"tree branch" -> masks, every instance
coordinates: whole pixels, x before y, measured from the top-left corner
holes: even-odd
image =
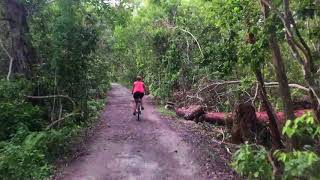
[[[295,88],[306,91],[307,92],[309,92],[309,89],[301,85],[297,84],[289,84],[289,87],[294,88]],[[270,87],[277,86],[280,84],[277,82],[267,82],[265,83],[266,87]]]
[[[259,90],[259,85],[260,84],[256,83],[255,92],[255,94],[253,98],[252,102],[253,106],[258,96]]]
[[[207,89],[213,87],[211,86],[215,86],[215,88],[222,85],[228,85],[235,84],[239,84],[242,82],[240,81],[226,81],[222,82],[216,82],[206,86],[206,87],[203,88],[198,91],[197,94],[198,94],[203,91]]]
[[[305,63],[303,58],[301,56],[298,49],[297,48],[296,44],[291,40],[293,39],[288,39],[288,36],[287,39],[286,37],[288,44],[291,48],[290,47],[293,57],[296,58],[300,65],[304,66]]]
[[[76,115],[78,114],[76,113],[72,113],[68,114],[65,116],[53,122],[46,127],[46,131],[47,130],[51,129],[54,125],[64,120],[69,117]]]
[[[192,37],[196,42],[202,56],[203,58],[204,56],[204,55],[202,51],[201,47],[196,37],[190,32],[184,29],[180,28],[177,28],[180,30],[186,33],[187,33],[192,36]]]
[[[197,94],[198,94],[205,90],[209,88],[215,88],[219,86],[226,85],[240,84],[241,82],[242,81],[237,81],[237,80],[235,81],[231,81],[217,82],[210,84],[203,88],[198,91]],[[309,89],[301,85],[294,83],[293,84],[289,84],[289,87],[294,88],[300,89],[305,91],[309,92]],[[270,87],[277,86],[280,84],[277,82],[265,82],[265,84],[263,85]]]
[[[64,98],[68,100],[72,103],[73,107],[73,111],[75,111],[76,107],[76,103],[68,96],[64,95],[50,95],[46,96],[26,96],[27,98],[34,99],[43,99],[58,98]]]

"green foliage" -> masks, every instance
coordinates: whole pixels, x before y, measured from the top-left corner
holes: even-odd
[[[29,146],[29,144],[23,145],[14,144],[10,143],[2,143],[0,150],[0,173],[2,179],[40,179],[44,179],[51,173],[52,167],[47,163],[45,159],[45,155],[40,151]]]
[[[315,148],[308,146],[304,146],[310,150],[301,150],[299,151],[295,150],[287,152],[277,150],[274,154],[278,161],[279,161],[283,164],[284,170],[282,176],[283,179],[319,179],[320,161],[320,157],[316,153],[311,150]],[[266,150],[262,147],[258,146],[251,146],[247,144],[241,146],[239,150],[234,154],[232,166],[234,167],[237,172],[250,178],[255,177],[253,178],[272,179],[271,166],[266,158],[267,158],[267,154]],[[296,137],[296,140],[302,141],[306,138],[318,139],[319,135],[319,125],[315,122],[313,117],[311,113],[309,112],[300,117],[297,118],[293,121],[287,121],[283,129],[283,134],[290,138]],[[263,171],[268,172],[261,177],[259,176]],[[261,170],[265,168],[265,170]]]
[[[43,113],[39,106],[34,106],[30,103],[24,100],[25,99],[24,95],[29,91],[28,88],[29,87],[27,81],[19,80],[21,81],[14,81],[10,82],[2,80],[0,83],[0,125],[1,123],[0,130],[0,140],[6,140],[10,138],[16,133],[19,128],[23,128],[28,129],[34,131],[39,130],[43,127],[44,123],[43,124],[42,120]]]
[[[86,118],[88,114],[88,104],[89,97],[104,95],[103,86],[108,86],[110,73],[108,72],[109,68],[109,64],[103,54],[109,44],[104,45],[104,37],[99,41],[99,37],[109,29],[105,27],[108,24],[103,20],[103,16],[107,15],[110,11],[109,7],[103,3],[94,0],[88,1],[78,1],[72,0],[68,1],[58,0],[51,3],[41,6],[40,10],[35,13],[30,20],[31,34],[33,44],[37,50],[37,54],[45,61],[37,69],[37,77],[34,78],[42,92],[53,94],[61,94],[70,96],[75,102],[78,108],[84,116],[77,118]],[[65,110],[71,111],[73,107],[69,105],[64,105]],[[57,106],[57,101],[52,102],[52,106]]]
[[[231,165],[238,173],[251,179],[273,179],[272,174],[272,167],[267,158],[267,153],[268,153],[264,147],[260,146],[244,144],[240,146],[240,148],[233,156],[233,161]],[[315,153],[311,151],[300,151],[284,152],[277,150],[274,154],[278,161],[283,163],[284,170],[281,178],[286,180],[289,179],[319,179],[320,161],[319,156]]]
[[[57,157],[67,152],[69,148],[68,144],[72,138],[81,130],[80,127],[71,126],[56,130],[53,129],[49,131],[33,132],[27,131],[21,128],[9,142],[2,142],[0,149],[1,154],[0,157],[0,172],[1,176],[5,179],[45,179],[52,172],[53,168],[51,164]]]
[[[99,99],[95,100],[92,100],[88,102],[88,105],[89,111],[91,114],[91,116],[96,116],[96,113],[99,113],[99,110],[103,109],[104,105],[105,105],[106,101],[105,99]]]
[[[282,130],[282,133],[288,137],[290,138],[295,137],[302,137],[306,136],[309,137],[316,138],[320,136],[320,127],[318,123],[316,122],[315,121],[311,112],[309,112],[299,117],[294,120],[286,121],[286,123]]]
[[[7,102],[8,103],[2,103],[1,101],[0,106],[0,124],[1,122],[0,131],[0,140],[5,140],[7,139],[17,131],[19,127],[23,127],[27,129],[34,130],[38,130],[42,128],[43,122],[41,122],[41,112],[39,108],[40,107],[35,107],[30,104],[27,103],[15,104]]]
[[[28,80],[18,79],[8,81],[0,79],[0,179],[47,179],[53,169],[52,164],[59,157],[67,155],[70,149],[70,142],[98,117],[98,111],[103,108],[106,92],[110,86],[110,66],[106,52],[110,46],[102,36],[114,27],[107,23],[113,22],[110,16],[112,12],[107,4],[97,0],[82,1],[74,0],[67,1],[63,0],[48,2],[40,0],[23,1],[27,9],[29,17],[28,25],[30,29],[29,37],[36,52],[38,64],[34,65],[31,76]],[[62,95],[70,97],[75,103],[75,110],[70,102],[64,99],[46,97],[52,95]],[[47,129],[52,122],[61,119],[62,121]],[[28,98],[25,96],[44,96],[39,99]],[[5,73],[1,71],[1,75],[6,73],[7,67]],[[75,114],[72,116],[66,115]]]
[[[188,88],[192,86],[190,82],[207,75],[212,77],[212,74],[219,74],[223,75],[231,72],[231,66],[236,61],[234,55],[234,44],[226,38],[222,39],[220,29],[210,22],[211,13],[209,17],[205,15],[208,10],[205,5],[212,8],[213,4],[198,1],[191,3],[180,1],[164,1],[160,3],[155,3],[149,2],[147,6],[138,11],[137,14],[127,19],[128,22],[121,26],[116,26],[114,36],[116,40],[113,46],[115,59],[116,58],[121,60],[115,63],[115,74],[122,73],[117,76],[122,76],[124,81],[131,82],[137,74],[143,75],[153,94],[163,99],[169,97],[174,90]],[[196,41],[200,42],[200,48]]]
[[[240,147],[233,156],[232,167],[240,174],[244,176],[246,176],[250,179],[272,179],[272,167],[269,162],[267,157],[267,153],[268,153],[264,147],[260,146],[245,144],[244,144],[240,146]]]
[[[25,95],[29,93],[32,87],[29,81],[23,80],[24,79],[20,80],[9,81],[2,79],[0,81],[0,99],[3,101],[17,101],[17,100],[21,101],[21,99],[23,99]]]
[[[275,154],[278,160],[284,164],[284,168],[283,179],[319,179],[320,177],[319,173],[320,167],[320,157],[315,153],[311,151],[302,151],[284,152],[277,151]]]
[[[10,140],[6,142],[0,142],[0,174],[2,178],[7,179],[46,179],[51,174],[53,169],[52,164],[57,157],[65,156],[70,151],[71,140],[80,134],[84,127],[85,127],[89,124],[85,123],[80,126],[72,123],[71,119],[68,119],[68,125],[58,129],[51,129],[47,131],[42,131],[32,132],[21,127],[18,130]],[[90,118],[97,118],[98,111],[102,109],[104,104],[104,100],[99,100],[95,101],[90,101]]]

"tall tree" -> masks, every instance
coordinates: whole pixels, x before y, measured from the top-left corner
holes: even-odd
[[[272,55],[272,59],[276,74],[277,81],[279,82],[279,92],[282,98],[283,102],[284,111],[287,119],[291,119],[292,120],[295,118],[293,110],[292,100],[288,83],[288,81],[286,73],[284,64],[282,58],[280,49],[278,43],[277,44],[276,34],[274,30],[275,29],[275,25],[274,24],[270,24],[271,27],[269,27],[270,30],[268,40],[269,47],[271,51]],[[270,13],[270,10],[268,6],[263,5],[263,12],[265,19],[266,22],[269,17]],[[270,0],[265,0],[268,1]]]
[[[35,53],[31,45],[28,40],[27,35],[29,31],[27,20],[27,12],[24,5],[21,1],[15,0],[4,0],[4,20],[8,21],[10,33],[11,41],[12,39],[11,46],[12,46],[9,51],[13,59],[12,66],[12,72],[15,73],[23,74],[27,77],[31,76],[31,72],[32,65],[36,63]]]

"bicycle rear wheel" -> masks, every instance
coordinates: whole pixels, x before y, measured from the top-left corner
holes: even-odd
[[[137,121],[140,121],[141,119],[141,100],[139,100],[137,104]]]

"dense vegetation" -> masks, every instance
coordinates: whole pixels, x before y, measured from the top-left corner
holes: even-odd
[[[108,5],[95,1],[66,1],[62,0],[52,1],[1,1],[1,32],[0,36],[1,54],[0,109],[0,173],[1,179],[43,179],[52,173],[52,164],[56,158],[67,153],[71,138],[82,133],[82,128],[90,124],[96,117],[97,111],[103,107],[105,94],[109,84],[109,67],[104,54],[108,46],[104,41],[103,34],[113,27],[106,22],[104,17],[112,13]]]
[[[251,144],[244,144],[236,153],[232,165],[239,173],[250,178],[264,178],[269,179],[279,174],[285,179],[313,177],[318,178],[319,161],[320,79],[320,2],[316,0],[301,0],[293,1],[263,0],[259,1],[245,0],[167,0],[121,1],[114,6],[99,0],[3,0],[0,4],[0,130],[0,176],[6,179],[43,179],[52,173],[52,163],[68,150],[69,141],[90,123],[103,103],[103,98],[111,80],[130,83],[138,73],[143,76],[153,95],[164,102],[169,101],[179,102],[178,107],[190,104],[201,104],[214,111],[233,111],[234,106],[239,103],[250,103],[258,109],[269,111],[272,148]],[[314,113],[297,118],[294,114],[295,102],[302,100],[307,101]],[[294,121],[287,121],[281,137],[276,123],[272,121],[273,110],[285,112],[286,118]],[[298,143],[307,139],[312,141],[307,146]],[[285,139],[284,146],[281,139]]]

